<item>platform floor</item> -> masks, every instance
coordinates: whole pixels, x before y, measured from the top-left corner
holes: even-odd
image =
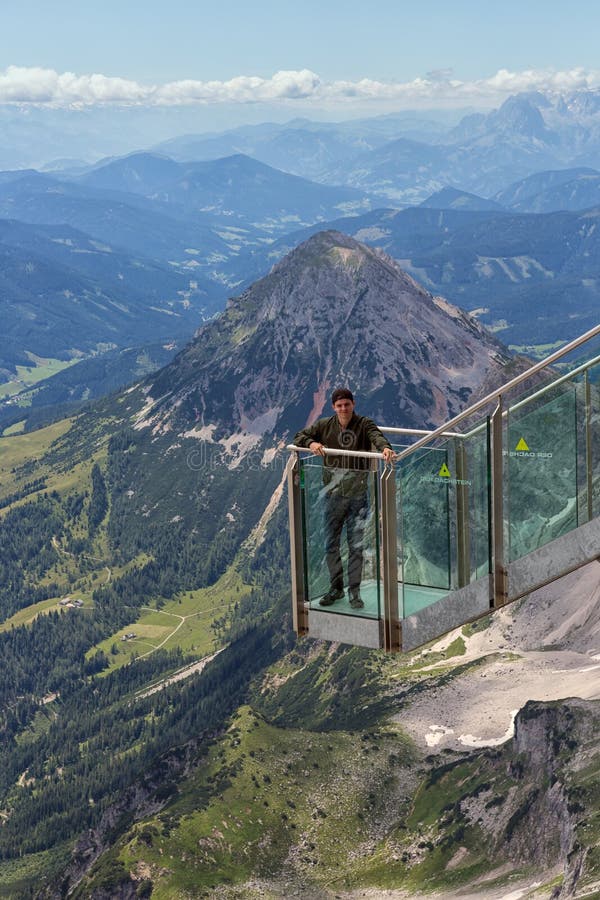
[[[349,603],[349,596],[347,591],[342,599],[336,601],[333,605],[324,607],[319,604],[320,597],[313,598],[308,606],[312,609],[346,615],[376,619],[381,617],[380,608],[383,603],[383,594],[374,580],[364,580],[361,585],[361,597],[364,603],[364,609],[353,609]],[[399,618],[405,618],[434,603],[449,593],[449,589],[443,589],[413,585],[403,585],[398,583]]]
[[[399,601],[401,618],[406,618],[424,608],[433,604],[450,593],[449,589],[445,589],[407,584],[402,592],[403,585],[399,584]],[[402,610],[402,603],[404,607]]]

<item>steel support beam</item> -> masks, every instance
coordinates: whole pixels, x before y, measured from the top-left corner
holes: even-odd
[[[291,455],[287,467],[288,501],[290,543],[292,598],[293,630],[300,636],[308,634],[308,600],[306,586],[302,520],[302,502],[301,465],[298,453]]]
[[[396,501],[396,483],[394,467],[386,466],[380,478],[381,500],[381,553],[383,584],[383,649],[389,652],[399,652],[402,647],[402,637],[398,606],[397,518]]]
[[[492,587],[491,608],[498,608],[504,606],[508,599],[508,582],[505,558],[504,522],[503,433],[502,398],[499,397],[497,406],[491,418],[491,507]]]
[[[464,443],[459,440],[455,440],[455,449],[456,473],[457,480],[456,493],[457,500],[456,515],[458,588],[462,588],[470,583],[470,548],[469,525],[469,509],[468,478],[466,451]]]
[[[586,370],[584,376],[585,404],[585,442],[586,446],[585,453],[586,477],[587,511],[587,520],[591,521],[593,517],[593,454],[592,431],[592,419],[593,411],[592,407],[591,386],[589,376],[589,371]]]

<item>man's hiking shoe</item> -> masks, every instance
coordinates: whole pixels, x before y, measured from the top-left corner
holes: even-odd
[[[319,606],[329,606],[333,604],[344,597],[344,591],[341,589],[330,589],[319,601]]]
[[[349,602],[350,606],[354,609],[364,608],[364,603],[358,592],[352,592]]]

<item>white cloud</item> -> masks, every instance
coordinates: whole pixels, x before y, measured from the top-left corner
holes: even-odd
[[[161,85],[146,85],[127,79],[96,74],[58,73],[51,69],[10,66],[0,74],[0,104],[30,104],[63,107],[106,105],[172,106],[198,104],[239,103],[281,103],[312,102],[327,106],[336,104],[371,103],[424,106],[435,104],[463,104],[473,102],[483,105],[492,105],[517,92],[532,90],[563,92],[600,88],[600,70],[588,70],[578,67],[567,71],[545,70],[527,70],[513,73],[503,68],[489,78],[464,82],[451,76],[453,70],[435,70],[408,82],[384,82],[366,78],[355,81],[343,80],[327,82],[310,70],[280,71],[269,78],[241,75],[226,81],[179,80]]]
[[[151,100],[155,104],[217,103],[222,102],[236,103],[269,102],[284,100],[308,99],[319,94],[321,83],[318,76],[308,70],[300,71],[279,71],[269,79],[252,76],[239,76],[228,81],[212,81],[206,82],[186,80],[169,83],[156,89]]]
[[[4,72],[0,72],[0,103],[45,104],[57,106],[84,105],[103,103],[142,103],[148,102],[155,88],[145,87],[130,80],[98,74],[78,76],[69,72],[60,74],[53,70],[36,67],[27,68],[23,67],[9,66]]]

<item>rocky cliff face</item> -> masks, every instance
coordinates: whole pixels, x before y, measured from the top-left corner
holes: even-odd
[[[598,782],[600,762],[597,739],[600,727],[600,710],[598,702],[571,699],[551,704],[529,702],[516,718],[514,743],[505,750],[503,764],[510,755],[507,771],[514,780],[504,803],[495,807],[488,802],[486,812],[480,822],[502,854],[521,864],[535,860],[541,873],[555,866],[562,870],[562,883],[553,894],[554,899],[585,895],[581,889],[594,886],[598,872],[597,818],[598,814]]]
[[[438,887],[449,870],[468,872],[476,859],[486,858],[485,874],[471,880],[462,893],[449,892],[443,896],[488,899],[502,896],[493,890],[495,881],[513,872],[513,887],[520,887],[519,896],[538,896],[553,900],[596,895],[598,884],[598,839],[597,835],[599,756],[596,738],[600,721],[599,702],[571,699],[550,704],[530,702],[517,714],[515,737],[500,749],[479,752],[466,761],[462,759],[434,768],[425,782],[425,793],[437,804],[436,788],[444,799],[459,793],[459,800],[440,809],[440,818],[429,836],[434,849],[444,845],[452,834],[455,841],[453,860],[438,869],[436,879]]]
[[[390,425],[429,426],[439,423],[465,406],[476,393],[503,380],[509,359],[504,349],[471,318],[441,298],[428,294],[388,256],[338,232],[318,233],[289,254],[266,276],[230,303],[224,314],[201,330],[195,340],[150,386],[150,395],[157,400],[147,420],[162,428],[193,429],[194,435],[211,441],[233,435],[241,438],[285,435],[329,410],[329,394],[337,386],[349,384],[357,396],[359,409]]]

